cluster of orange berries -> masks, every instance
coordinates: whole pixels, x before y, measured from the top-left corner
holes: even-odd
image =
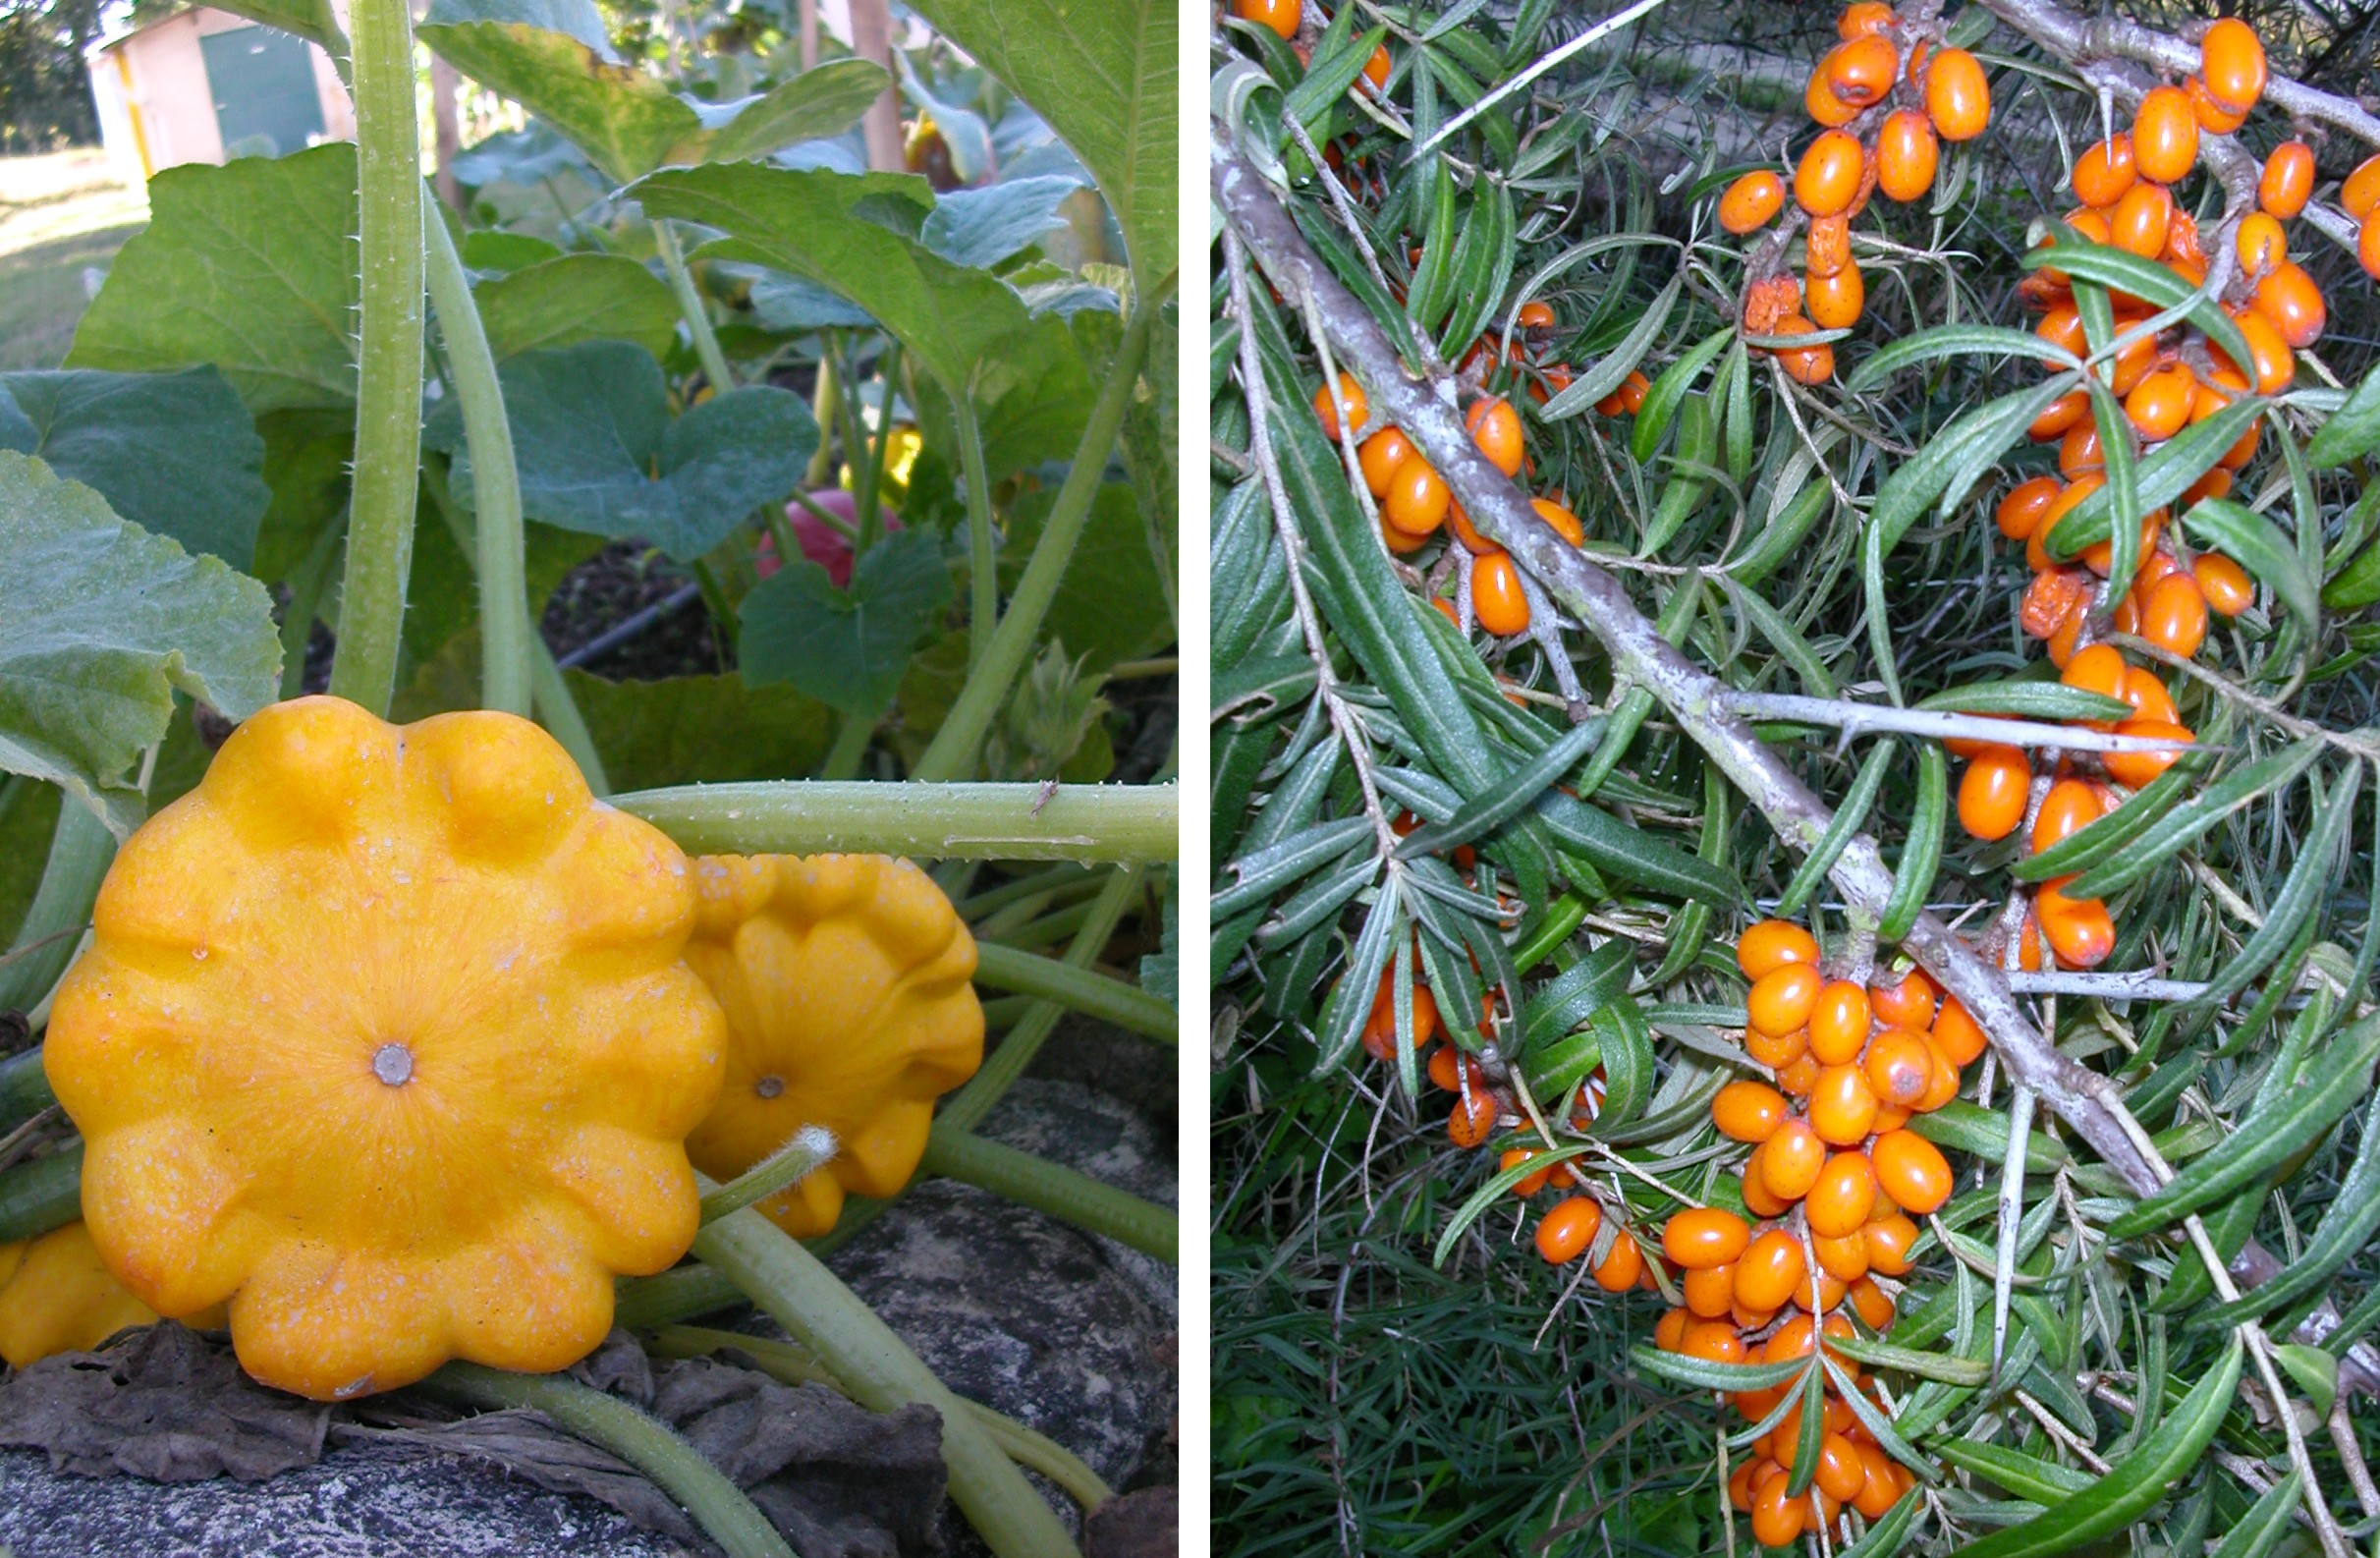
[[[1790,194],[1807,226],[1802,280],[1781,272],[1753,277],[1743,300],[1743,327],[1752,336],[1790,336],[1851,327],[1864,311],[1865,284],[1851,251],[1850,229],[1876,192],[1905,204],[1922,197],[1933,188],[1943,140],[1958,142],[1979,137],[1989,122],[1992,101],[1981,64],[1965,49],[1942,46],[1939,23],[1904,24],[1886,4],[1860,0],[1842,11],[1837,27],[1840,43],[1821,59],[1805,85],[1805,107],[1822,131],[1795,165]],[[1786,207],[1787,182],[1776,171],[1758,170],[1735,180],[1719,200],[1718,221],[1730,233],[1742,237],[1764,227]],[[1816,385],[1834,374],[1833,347],[1823,344],[1778,351],[1779,363],[1799,382]]]
[[[1232,13],[1240,19],[1269,28],[1285,41],[1298,44],[1303,17],[1302,0],[1233,0]],[[1385,89],[1392,70],[1392,59],[1383,43],[1376,47],[1360,74],[1360,79],[1367,83],[1375,93]],[[1301,59],[1304,60],[1304,50],[1301,48]]]
[[[1441,476],[1400,429],[1390,424],[1368,431],[1369,403],[1360,385],[1348,373],[1339,374],[1336,407],[1328,387],[1317,389],[1312,405],[1328,435],[1337,440],[1344,416],[1348,427],[1360,437],[1356,457],[1364,483],[1378,504],[1382,536],[1391,551],[1402,555],[1419,550],[1444,527],[1470,556],[1469,600],[1474,621],[1492,636],[1508,637],[1527,631],[1532,616],[1518,567],[1505,549],[1478,533]],[[1473,399],[1465,417],[1476,448],[1507,476],[1521,476],[1526,461],[1522,421],[1512,403],[1491,393]],[[1532,499],[1534,511],[1575,546],[1584,542],[1583,527],[1575,513],[1553,498]],[[1523,306],[1519,317],[1523,326],[1552,322],[1551,310],[1534,302]],[[1431,602],[1451,620],[1459,620],[1452,602],[1439,597]]]
[[[1744,1047],[1776,1080],[1731,1082],[1713,1098],[1712,1117],[1722,1135],[1752,1146],[1742,1170],[1742,1201],[1756,1223],[1719,1206],[1673,1215],[1662,1233],[1663,1254],[1683,1271],[1684,1306],[1666,1313],[1655,1331],[1662,1349],[1717,1363],[1776,1363],[1806,1356],[1826,1338],[1855,1335],[1845,1306],[1872,1332],[1885,1332],[1895,1316],[1895,1293],[1881,1282],[1907,1274],[1921,1218],[1944,1205],[1953,1188],[1952,1170],[1939,1148],[1907,1125],[1958,1096],[1961,1069],[1983,1053],[1985,1036],[1955,998],[1943,1002],[1921,971],[1877,986],[1824,977],[1815,939],[1799,925],[1772,919],[1752,925],[1738,942],[1738,966],[1750,980]],[[1730,1500],[1751,1515],[1754,1537],[1770,1546],[1833,1525],[1846,1503],[1875,1519],[1910,1487],[1912,1476],[1878,1448],[1830,1379],[1815,1481],[1799,1498],[1788,1493],[1800,1425],[1799,1413],[1788,1413],[1729,1481]],[[1786,1386],[1740,1393],[1734,1404],[1747,1422],[1760,1422],[1781,1404]],[[1860,1377],[1855,1363],[1829,1352],[1852,1381]]]

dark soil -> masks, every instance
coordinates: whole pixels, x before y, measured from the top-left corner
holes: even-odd
[[[676,597],[692,584],[692,576],[648,547],[635,542],[614,542],[567,574],[547,601],[540,626],[543,637],[557,658],[613,681],[660,680],[679,675],[718,673],[733,666],[733,633],[716,633],[699,597],[684,602],[621,643],[583,661],[572,661],[572,653],[642,611]]]

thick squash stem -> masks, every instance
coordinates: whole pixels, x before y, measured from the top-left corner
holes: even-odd
[[[489,1409],[527,1408],[540,1412],[571,1433],[628,1460],[668,1493],[731,1558],[795,1558],[794,1550],[741,1489],[667,1426],[626,1402],[560,1374],[520,1374],[459,1362],[445,1364],[420,1384],[422,1390]]]
[[[53,1154],[22,1163],[0,1173],[0,1245],[32,1238],[76,1220],[80,1215],[80,1177],[83,1154],[83,1144],[78,1140]]]
[[[704,785],[638,792],[614,798],[612,805],[653,823],[691,853],[877,853],[925,860],[1061,860],[1137,863],[1177,857],[1178,784],[1088,786],[779,781]]]
[[[1173,1007],[1158,997],[1129,983],[1077,965],[1017,950],[991,941],[978,941],[975,982],[983,987],[1046,998],[1068,1009],[1166,1042],[1177,1042],[1179,1018]]]
[[[938,1124],[931,1133],[919,1170],[982,1189],[1053,1216],[1084,1231],[1112,1238],[1171,1264],[1178,1262],[1178,1219],[1173,1212],[1064,1166]]]
[[[89,920],[97,890],[114,857],[117,841],[95,812],[70,796],[63,796],[42,878],[11,948],[0,960],[0,1011],[25,1011],[36,1004],[64,973]]]
[[[424,248],[411,13],[404,0],[355,0],[353,69],[358,149],[360,269],[357,434],[339,640],[329,691],[384,717],[394,689],[410,565],[417,482],[424,318]]]
[[[855,1401],[874,1411],[887,1412],[915,1400],[940,1412],[951,1495],[994,1553],[1003,1558],[1072,1558],[1079,1550],[1049,1506],[978,1422],[903,1341],[809,1252],[754,1210],[746,1209],[707,1225],[694,1241],[693,1253],[731,1279],[798,1342],[835,1373]],[[717,1187],[704,1179],[705,1194]]]

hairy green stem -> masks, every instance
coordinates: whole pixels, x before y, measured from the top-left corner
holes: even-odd
[[[304,689],[306,650],[331,576],[331,570],[348,528],[345,510],[325,523],[309,551],[290,579],[291,599],[279,633],[284,662],[279,685],[279,696],[285,700],[298,696]]]
[[[986,1190],[1095,1234],[1106,1236],[1173,1264],[1178,1258],[1178,1219],[1171,1211],[1069,1168],[937,1123],[930,1135],[919,1170]]]
[[[838,1148],[833,1134],[821,1127],[809,1126],[797,1131],[783,1145],[732,1181],[700,1198],[700,1218],[705,1224],[750,1205],[794,1185],[831,1159]]]
[[[562,1374],[520,1374],[455,1361],[422,1381],[419,1388],[484,1408],[532,1408],[566,1430],[630,1462],[669,1494],[731,1558],[795,1558],[793,1548],[737,1485],[669,1427],[626,1402]]]
[[[613,805],[652,822],[692,853],[881,853],[921,859],[1062,860],[1134,862],[1174,859],[1177,852],[1178,785],[1043,787],[1029,784],[879,784],[862,782],[770,781],[692,786],[639,792],[615,798]]]
[[[728,1348],[742,1352],[770,1376],[790,1384],[817,1383],[842,1392],[841,1382],[815,1357],[795,1343],[701,1327],[669,1324],[652,1333],[646,1350],[654,1356],[669,1359],[701,1358]],[[1057,1483],[1087,1511],[1113,1497],[1112,1490],[1079,1457],[1040,1433],[970,1398],[957,1397],[959,1404],[1012,1459]]]
[[[360,329],[357,430],[341,621],[329,691],[384,717],[394,689],[411,557],[417,479],[423,363],[424,295],[423,199],[416,122],[411,11],[404,0],[356,0],[352,14],[360,224]]]
[[[690,1262],[654,1276],[618,1279],[615,1288],[615,1324],[634,1331],[673,1323],[734,1308],[746,1302],[742,1291],[724,1273],[699,1262]]]
[[[945,1103],[934,1128],[970,1133],[1015,1081],[1024,1072],[1066,1009],[1056,1002],[1042,1001],[1026,1014],[967,1084]],[[1076,968],[1086,968],[1095,961],[1140,890],[1143,871],[1117,872],[1094,901],[1087,921],[1069,949],[1065,961]]]
[[[990,649],[998,619],[998,587],[994,521],[981,429],[970,392],[954,388],[950,393],[956,421],[966,486],[970,557],[969,672],[980,665]]]
[[[532,706],[531,626],[526,596],[522,504],[512,440],[496,365],[459,254],[442,217],[428,209],[423,223],[428,236],[428,284],[452,374],[470,458],[480,612],[482,707],[526,717]],[[425,203],[435,199],[425,184],[421,194]]]
[[[726,394],[736,383],[712,327],[706,306],[695,287],[671,222],[657,219],[652,222],[656,245],[682,312],[688,324],[698,359],[714,395]]]
[[[64,973],[89,920],[97,892],[116,852],[116,841],[106,825],[92,810],[70,796],[61,795],[58,815],[42,878],[8,954],[0,960],[0,1011],[24,1011],[39,1000]]]
[[[914,1400],[940,1412],[951,1495],[994,1553],[1004,1558],[1051,1558],[1078,1553],[1069,1533],[1040,1494],[913,1351],[807,1250],[749,1208],[707,1225],[693,1242],[695,1255],[726,1273],[765,1312],[836,1374],[856,1401],[872,1411],[889,1412]]]
[[[590,731],[548,645],[539,635],[531,635],[531,683],[533,703],[541,723],[571,754],[596,798],[607,798],[611,792],[608,776]]]
[[[847,713],[831,748],[821,765],[819,777],[827,781],[850,781],[857,775],[877,728],[881,713]]]
[[[1179,1018],[1173,1007],[1158,997],[1122,980],[1066,962],[1018,951],[995,942],[978,942],[975,983],[989,988],[1049,999],[1071,1010],[1151,1037],[1172,1042],[1178,1039]]]
[[[972,666],[968,680],[912,776],[923,780],[949,780],[972,771],[979,745],[1032,650],[1089,517],[1113,448],[1128,411],[1160,298],[1146,299],[1128,327],[1042,532],[982,658]]]
[[[0,1244],[36,1237],[74,1221],[80,1216],[80,1178],[84,1146],[79,1139],[47,1156],[23,1162],[0,1172]]]

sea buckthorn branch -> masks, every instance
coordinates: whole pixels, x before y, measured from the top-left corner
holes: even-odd
[[[2177,744],[2160,738],[2123,735],[2025,720],[1998,719],[1957,713],[1807,696],[1729,691],[1724,694],[1721,703],[1731,712],[1750,719],[1826,726],[1850,735],[1889,732],[1937,740],[1977,740],[2012,746],[2107,752],[2134,751],[2157,752],[2175,751]]]
[[[1210,191],[1229,228],[1286,295],[1307,297],[1332,345],[1388,422],[1402,429],[1465,506],[1475,529],[1520,559],[1606,649],[1619,676],[1654,696],[1789,846],[1803,854],[1817,846],[1833,813],[1728,705],[1734,692],[1672,646],[1636,606],[1619,580],[1566,541],[1471,441],[1444,381],[1415,380],[1366,310],[1315,256],[1278,197],[1218,124],[1210,127]],[[2144,1140],[2110,1080],[2059,1051],[2022,1011],[2005,976],[1929,913],[1920,915],[1901,944],[1980,1024],[2008,1070],[2090,1145],[2136,1196],[2151,1196],[2171,1177],[2136,1144]],[[1862,833],[1846,846],[1830,873],[1856,924],[1880,918],[1894,882],[1874,840]],[[2229,1268],[2247,1287],[2272,1278],[2282,1262],[2251,1240]],[[2380,1392],[2380,1356],[2365,1350],[2342,1363],[2341,1387]],[[2318,1311],[2301,1328],[2319,1336],[2338,1323]]]

